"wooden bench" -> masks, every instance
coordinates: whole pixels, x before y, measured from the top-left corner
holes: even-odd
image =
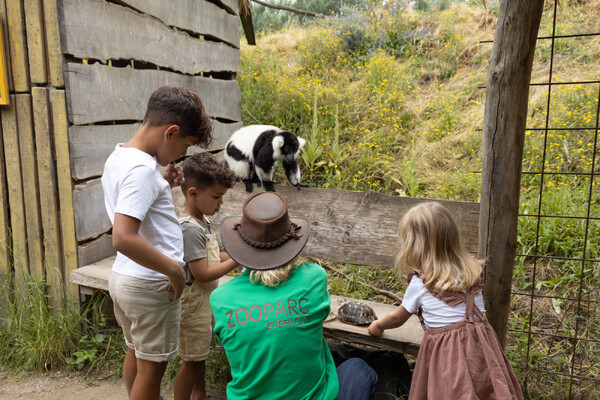
[[[426,199],[405,198],[386,196],[371,192],[356,192],[343,190],[303,188],[299,191],[292,187],[276,185],[276,190],[287,199],[290,216],[305,216],[311,221],[311,236],[302,254],[306,257],[334,262],[388,268],[392,266],[398,249],[397,228],[399,220],[407,210]],[[370,346],[402,353],[416,355],[423,336],[423,331],[417,318],[413,316],[400,328],[386,331],[381,338],[370,337],[366,328],[342,323],[338,318],[324,323],[324,336],[333,340]],[[476,254],[479,204],[470,202],[439,201],[449,209],[458,223],[462,242],[471,253]],[[108,290],[108,277],[114,259],[114,255],[82,267],[72,272],[70,281],[79,285],[81,294],[91,294],[97,290]],[[248,196],[241,183],[227,193],[220,213],[211,219],[217,226],[226,215],[240,215],[243,203]],[[381,317],[393,311],[397,306],[369,301],[359,300],[372,306],[377,315]],[[345,302],[355,299],[331,295],[331,307],[334,312]],[[173,194],[177,212],[181,212],[183,205],[182,191],[175,189]],[[232,278],[224,277],[223,281]]]

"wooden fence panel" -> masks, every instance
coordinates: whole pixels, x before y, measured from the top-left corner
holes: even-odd
[[[21,171],[23,190],[23,199],[25,206],[26,227],[27,235],[27,244],[29,259],[29,272],[34,276],[40,278],[44,276],[43,266],[42,233],[42,226],[40,212],[40,202],[38,184],[37,157],[36,157],[32,113],[31,95],[27,94],[17,94],[16,99],[19,144]]]
[[[57,88],[64,87],[63,68],[63,60],[58,17],[57,0],[43,0],[44,22],[46,46],[47,51],[48,73],[48,79],[51,85]]]
[[[110,59],[130,59],[152,63],[162,68],[164,67],[187,74],[196,75],[202,72],[219,71],[241,72],[241,64],[239,50],[221,43],[211,42],[192,37],[187,33],[170,28],[155,18],[134,11],[128,8],[102,1],[76,0],[65,0],[61,9],[63,21],[68,21],[68,25],[63,25],[63,52],[85,59],[98,59],[104,62]]]
[[[8,41],[10,52],[10,60],[12,81],[12,87],[15,91],[20,92],[28,91],[30,86],[29,65],[27,55],[27,47],[25,29],[25,22],[23,5],[21,0],[6,0],[6,7],[8,27]]]
[[[124,120],[142,120],[146,109],[148,99],[155,89],[164,85],[171,85],[187,87],[196,90],[201,96],[207,113],[214,118],[222,118],[233,121],[241,121],[241,93],[237,81],[230,81],[183,75],[170,72],[153,70],[135,70],[129,67],[123,68],[115,68],[97,64],[89,65],[68,63],[65,70],[69,120],[76,125],[103,121]]]
[[[73,190],[72,186],[69,149],[68,125],[65,92],[61,90],[52,91],[51,97],[52,101],[52,114],[55,149],[57,169],[57,177],[60,211],[60,230],[62,242],[66,299],[75,300],[79,298],[79,288],[68,279],[72,270],[78,269],[77,248],[77,243],[75,231],[75,223],[73,201]]]
[[[240,38],[239,29],[239,20],[237,16],[229,14],[224,10],[208,1],[187,0],[173,1],[151,0],[121,0],[120,3],[128,5],[140,11],[153,16],[164,22],[165,24],[179,28],[183,30],[220,39],[236,47],[239,47]],[[234,9],[237,10],[237,4]]]
[[[112,152],[116,144],[127,142],[139,127],[139,123],[135,124],[105,125],[86,125],[80,126],[74,125],[69,128],[69,140],[72,165],[72,175],[75,180],[82,180],[102,175],[105,161]],[[222,150],[226,142],[233,132],[242,127],[242,123],[225,124],[213,119],[213,132],[214,140],[207,150]],[[190,147],[189,154],[204,150],[197,147]]]
[[[105,209],[104,204],[103,192],[100,179],[94,179],[80,185],[76,185],[73,191],[73,199],[75,220],[76,236],[78,241],[82,241],[94,238],[108,231],[112,226]]]
[[[387,196],[372,192],[360,192],[332,189],[303,188],[299,191],[292,186],[276,186],[276,190],[287,199],[290,216],[306,216],[311,221],[311,236],[302,254],[308,257],[345,263],[385,267],[392,267],[399,248],[397,230],[400,219],[413,205],[429,200],[424,199]],[[449,209],[458,224],[462,242],[473,255],[477,252],[479,203],[452,201],[438,201]],[[230,215],[241,215],[243,203],[248,196],[242,184],[237,184],[234,189],[227,191],[220,213],[210,219],[218,226],[224,217]],[[183,207],[183,197],[180,190],[173,190],[174,202],[179,213]]]
[[[8,212],[8,191],[5,184],[6,178],[4,148],[3,141],[0,139],[0,182],[2,182],[0,185],[0,279],[4,282],[8,282],[7,280],[11,273],[12,268],[11,265],[11,240],[9,231],[10,219]],[[0,124],[0,135],[3,135],[3,128]]]
[[[24,0],[24,4],[27,38],[27,47],[29,59],[30,76],[32,84],[45,84],[47,81],[47,75],[45,43],[44,35],[43,16],[42,4],[41,0]]]
[[[23,283],[24,273],[28,271],[28,256],[27,243],[26,222],[21,171],[16,104],[16,96],[11,95],[9,106],[3,106],[2,115],[3,139],[5,152],[6,172],[7,183],[10,208],[10,214],[12,241],[12,252],[16,274],[15,278],[18,286],[22,287]]]
[[[32,93],[36,151],[37,159],[39,195],[42,200],[41,209],[41,216],[43,231],[44,256],[45,274],[50,304],[56,308],[60,307],[64,296],[63,287],[62,264],[57,196],[57,181],[51,141],[48,89],[33,87]]]

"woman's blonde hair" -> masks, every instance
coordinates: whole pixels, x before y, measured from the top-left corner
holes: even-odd
[[[272,287],[276,287],[281,283],[287,281],[291,275],[292,270],[296,263],[296,258],[287,264],[273,269],[267,270],[252,270],[250,273],[250,281],[254,284],[261,284],[265,286]]]
[[[398,232],[401,244],[401,249],[396,258],[396,267],[399,272],[404,268],[421,272],[424,276],[424,286],[430,291],[436,293],[447,291],[465,291],[481,281],[482,265],[464,249],[460,243],[458,228],[455,221],[447,208],[436,202],[425,202],[413,207],[405,214],[400,223]]]

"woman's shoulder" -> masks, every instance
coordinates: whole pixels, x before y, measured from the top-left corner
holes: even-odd
[[[301,275],[308,279],[317,279],[322,278],[327,279],[327,273],[324,268],[317,264],[305,262],[302,262],[296,266],[295,270],[295,274]]]

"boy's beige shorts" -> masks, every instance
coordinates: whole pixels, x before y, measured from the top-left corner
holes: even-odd
[[[202,361],[207,359],[210,348],[213,326],[213,320],[209,302],[210,292],[203,288],[197,280],[190,286],[186,286],[181,297],[182,305],[182,313],[179,337],[179,342],[178,355],[185,361]]]
[[[122,328],[126,343],[129,348],[134,349],[137,358],[155,362],[161,362],[174,359],[177,354],[177,347],[181,314],[181,300],[173,300],[174,294],[168,280],[158,281],[145,280],[120,274],[112,271],[109,278],[109,292],[114,304],[114,313],[118,323]]]

